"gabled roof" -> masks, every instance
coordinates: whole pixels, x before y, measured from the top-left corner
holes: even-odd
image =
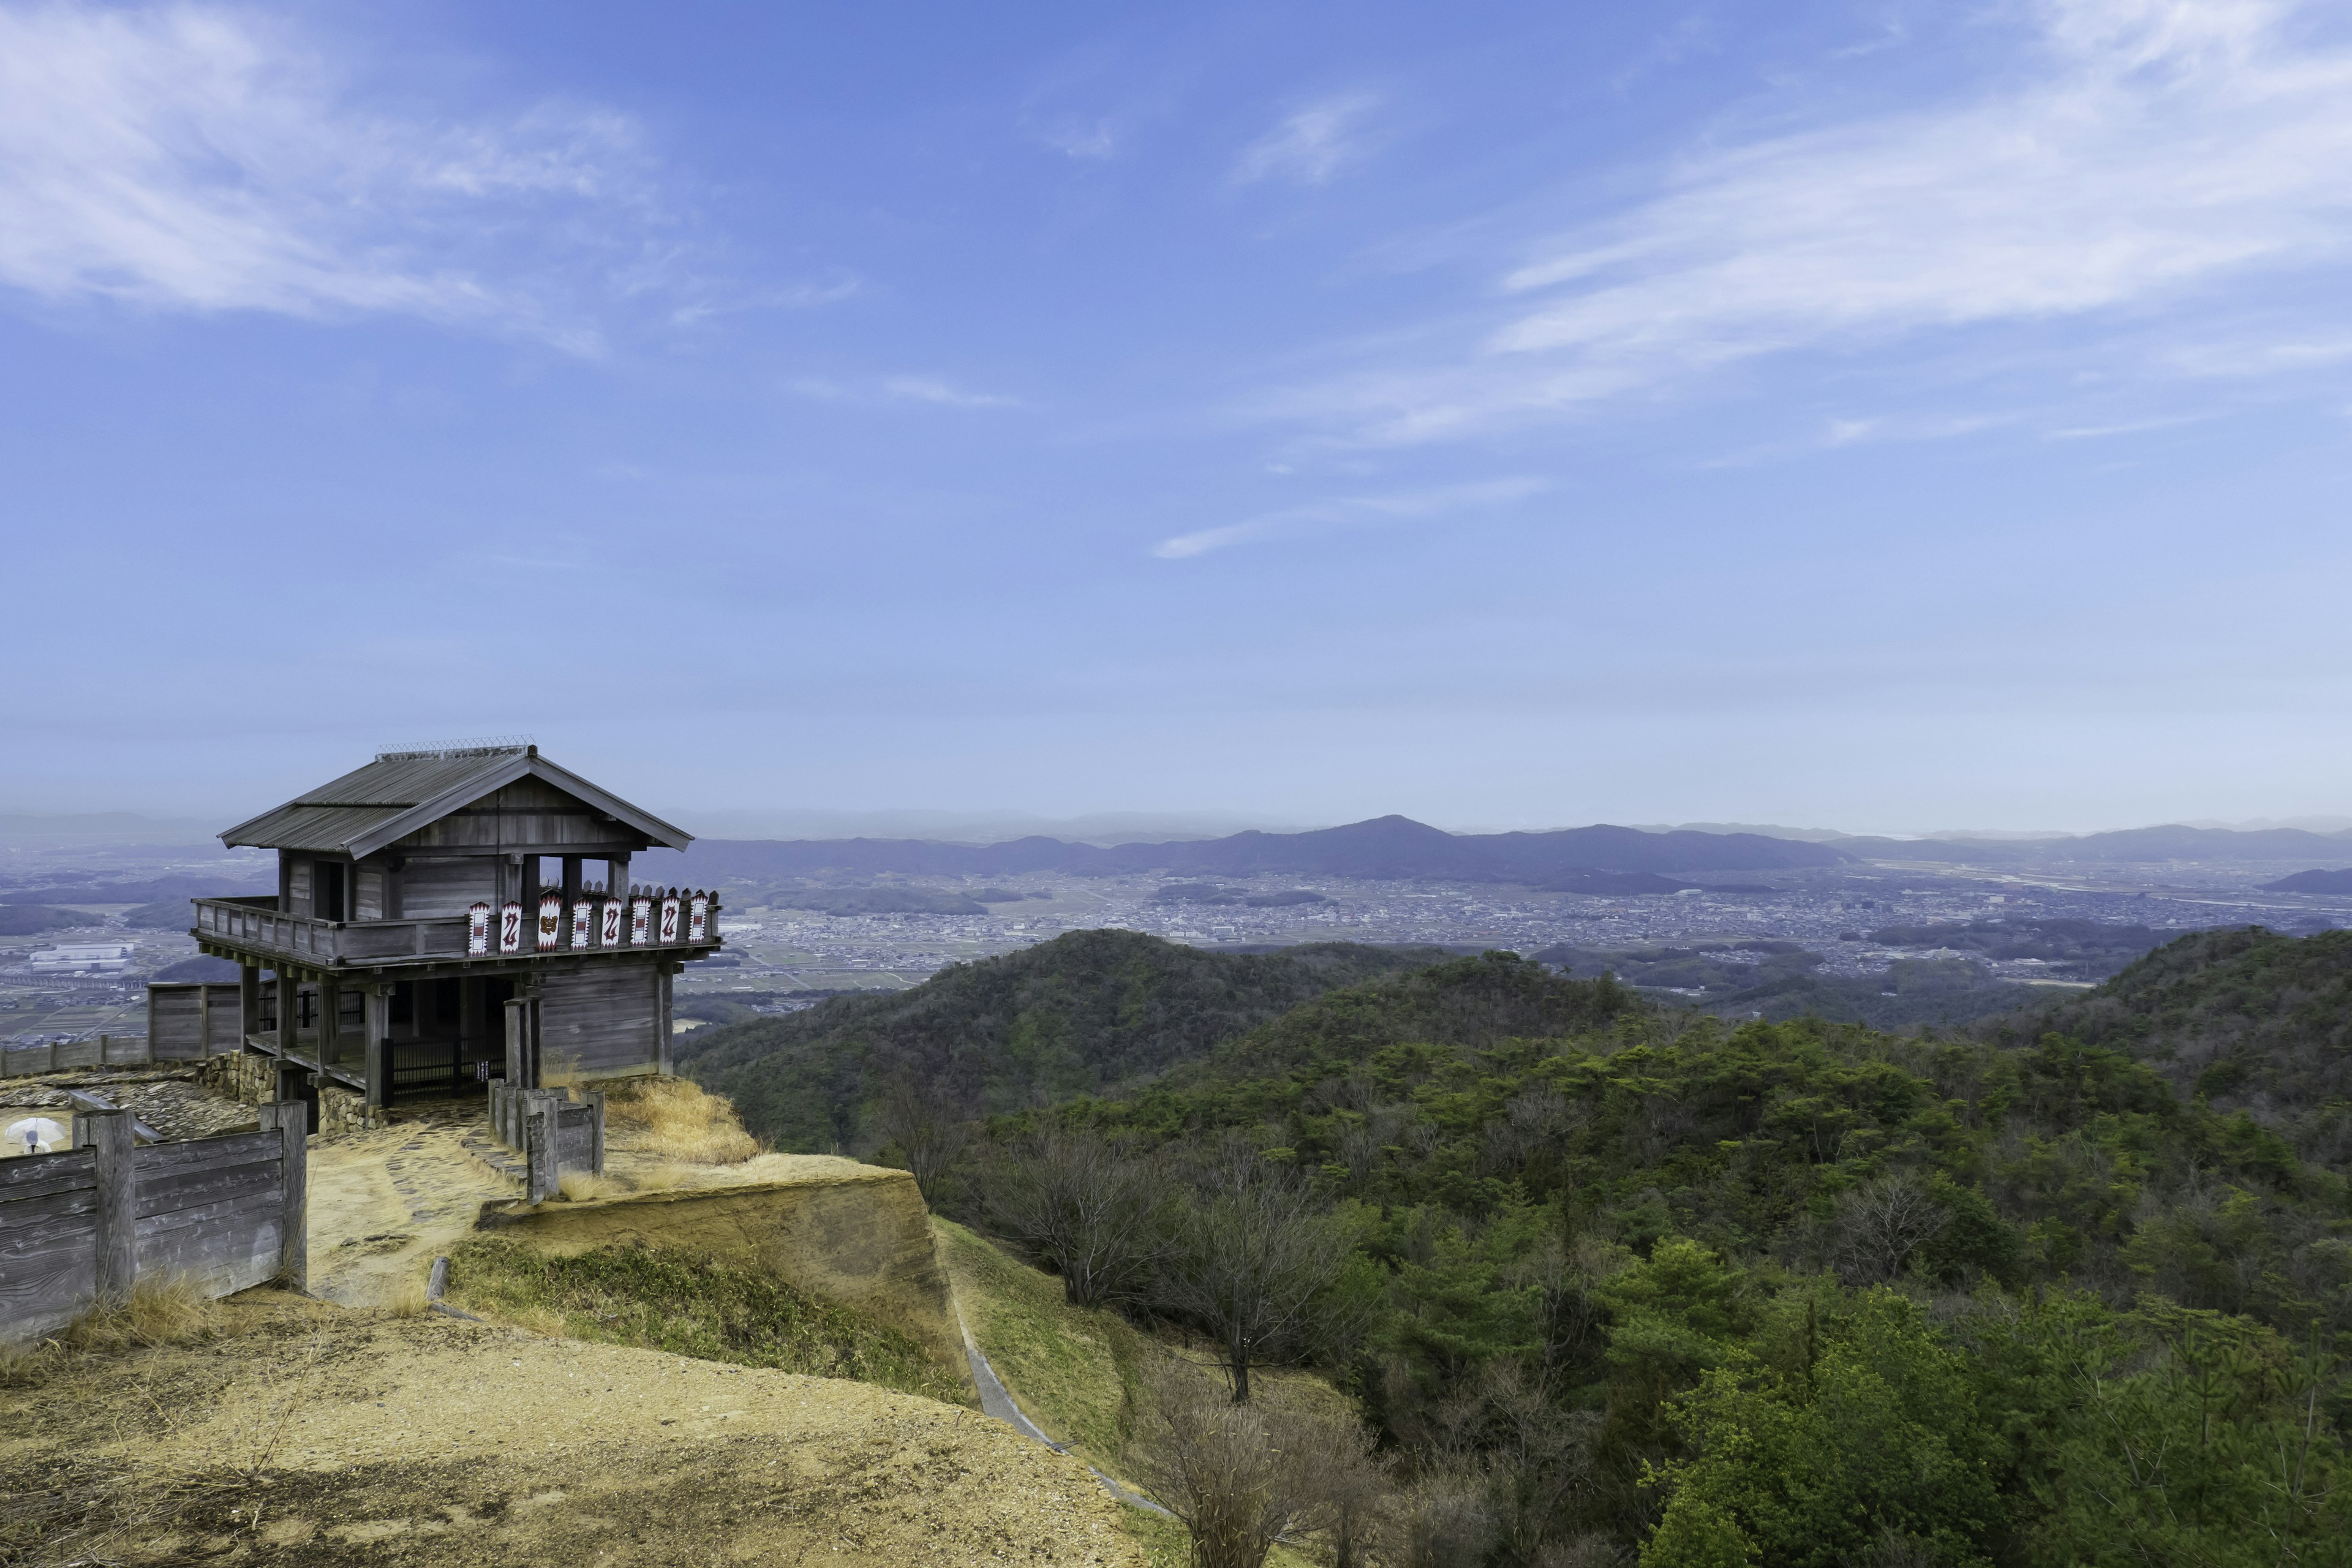
[[[540,756],[535,745],[382,753],[373,762],[220,835],[225,845],[323,851],[363,857],[527,776],[540,779],[623,823],[657,846],[684,849],[693,837]]]

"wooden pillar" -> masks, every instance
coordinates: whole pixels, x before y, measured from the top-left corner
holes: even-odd
[[[394,1044],[391,1022],[391,986],[383,982],[367,985],[362,992],[362,1045],[365,1061],[366,1104],[386,1109],[394,1103]]]
[[[76,1144],[93,1148],[96,1162],[97,1297],[101,1304],[118,1305],[128,1300],[135,1285],[137,1274],[135,1183],[135,1143],[131,1115],[120,1109],[100,1111],[78,1110],[75,1119]]]
[[[506,1004],[507,1062],[507,1080],[510,1089],[539,1089],[541,1077],[539,1029],[539,999],[532,994],[512,998]]]
[[[670,964],[665,961],[655,964],[656,1049],[655,1060],[660,1075],[674,1076],[673,985]]]
[[[624,900],[625,908],[629,890],[628,877],[631,856],[624,854],[607,858],[607,896]],[[622,941],[626,942],[626,921],[625,912]]]
[[[319,1022],[317,1060],[322,1065],[336,1063],[340,1060],[341,1047],[341,1014],[342,987],[338,982],[322,978],[318,985],[318,1007]]]
[[[281,1178],[283,1199],[281,1216],[278,1284],[299,1292],[307,1292],[307,1147],[308,1109],[303,1101],[280,1100],[259,1107],[262,1130],[279,1131],[282,1137]]]
[[[281,1055],[299,1047],[299,984],[289,968],[282,965],[277,970],[278,1045]]]
[[[477,1027],[477,1016],[481,1006],[481,980],[467,975],[458,979],[457,1053],[459,1061],[468,1073],[483,1054],[478,1047],[479,1042]]]
[[[590,1109],[592,1133],[592,1173],[601,1178],[605,1171],[605,1094],[602,1090],[583,1091],[583,1098]]]

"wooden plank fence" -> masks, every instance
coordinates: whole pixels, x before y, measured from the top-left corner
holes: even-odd
[[[99,1301],[126,1300],[142,1276],[184,1276],[215,1298],[277,1279],[299,1289],[307,1286],[306,1107],[297,1100],[262,1106],[262,1131],[140,1147],[135,1145],[130,1115],[121,1110],[85,1112],[76,1120],[77,1149],[0,1161],[0,1341],[20,1342],[58,1331]]]
[[[93,1067],[197,1060],[240,1048],[243,1040],[239,986],[236,982],[151,982],[147,987],[147,1035],[100,1035],[93,1038],[0,1049],[0,1077],[22,1076]]]
[[[575,1103],[569,1089],[510,1089],[504,1080],[493,1079],[488,1085],[491,1130],[500,1142],[524,1155],[526,1200],[537,1204],[557,1193],[563,1171],[581,1171],[602,1176],[605,1168],[604,1122],[605,1097],[602,1091],[585,1091]]]

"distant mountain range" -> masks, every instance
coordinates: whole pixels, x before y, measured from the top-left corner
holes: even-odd
[[[2297,829],[2236,831],[2170,826],[2033,841],[1848,838],[1815,843],[1743,832],[1655,831],[1606,825],[1552,831],[1456,836],[1397,815],[1337,827],[1300,833],[1245,832],[1212,839],[1099,846],[1036,836],[985,846],[908,839],[699,840],[681,857],[648,858],[646,869],[663,880],[697,884],[845,876],[1014,877],[1043,872],[1104,876],[1159,872],[1180,876],[1234,877],[1271,874],[1376,879],[1433,879],[1516,882],[1591,892],[1670,892],[1675,876],[1781,871],[1887,860],[1986,866],[2071,861],[2142,863],[2186,859],[2270,862],[2345,858],[2347,839]]]

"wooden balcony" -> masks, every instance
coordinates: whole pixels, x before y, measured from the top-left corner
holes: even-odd
[[[509,971],[530,963],[609,957],[624,953],[654,954],[683,963],[719,949],[716,900],[710,905],[708,936],[701,942],[686,941],[685,921],[679,921],[679,941],[630,942],[630,921],[620,921],[622,941],[610,947],[596,944],[593,929],[588,942],[573,947],[570,919],[564,920],[561,946],[544,949],[528,945],[516,952],[468,952],[469,918],[465,916],[341,921],[280,913],[274,896],[194,899],[195,922],[191,931],[205,952],[273,969],[282,961],[303,972],[394,969],[406,973],[422,968]]]

